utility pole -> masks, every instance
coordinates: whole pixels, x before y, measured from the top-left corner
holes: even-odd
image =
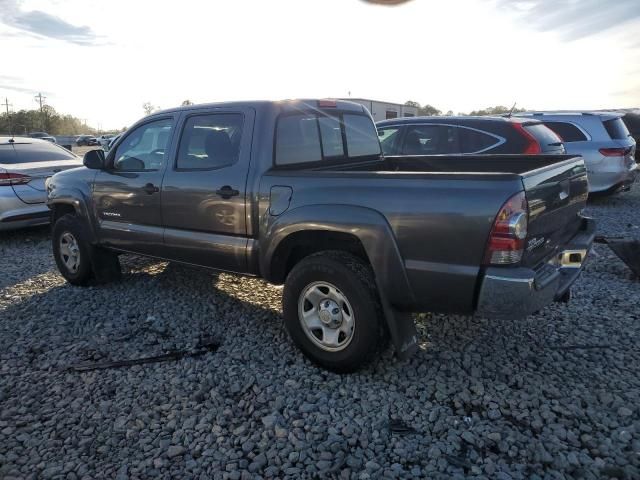
[[[43,105],[46,99],[47,98],[40,93],[39,94],[35,96],[35,100],[39,102],[41,117],[41,125],[43,131],[45,129],[44,122],[44,118]]]
[[[0,105],[5,106],[6,108],[6,113],[8,117],[9,115],[9,108],[13,106],[13,105],[8,103],[8,98],[5,97],[5,103],[1,104]]]
[[[13,134],[13,131],[11,123],[11,119],[10,115],[9,108],[13,106],[13,105],[8,103],[8,98],[5,97],[5,103],[1,104],[2,105],[6,107],[7,123],[8,121],[9,130],[8,134],[9,133]]]

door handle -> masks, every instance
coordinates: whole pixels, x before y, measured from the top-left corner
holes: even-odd
[[[147,183],[142,189],[148,194],[150,195],[154,193],[159,192],[159,188],[154,185],[151,183]]]
[[[216,190],[216,194],[224,199],[228,199],[234,196],[235,196],[239,195],[240,191],[231,188],[230,186],[226,185],[220,189]]]

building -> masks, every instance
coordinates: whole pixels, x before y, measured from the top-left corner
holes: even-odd
[[[414,117],[418,115],[418,108],[395,103],[357,98],[342,98],[345,100],[360,104],[367,108],[376,122],[378,121],[402,117]]]

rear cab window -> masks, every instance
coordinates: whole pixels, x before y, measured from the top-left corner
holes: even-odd
[[[371,118],[365,115],[337,112],[333,113],[306,113],[285,114],[280,116],[277,122],[275,140],[275,165],[280,166],[328,161],[375,158],[381,155],[380,145],[374,123]]]
[[[54,161],[77,160],[77,157],[62,147],[46,141],[29,143],[20,143],[17,140],[14,144],[0,145],[0,163],[7,164],[15,164],[30,163]]]
[[[621,140],[628,139],[630,135],[629,131],[624,123],[621,118],[616,118],[608,120],[602,122],[607,132],[612,140]]]

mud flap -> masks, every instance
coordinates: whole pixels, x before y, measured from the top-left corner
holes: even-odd
[[[386,321],[398,359],[405,360],[411,357],[418,349],[418,336],[413,317],[411,313],[401,312],[393,308],[386,298],[384,294],[380,294],[381,301]]]
[[[640,277],[640,240],[628,239],[621,237],[602,237],[600,236],[595,239],[595,243],[607,244],[610,248],[632,271],[636,276]]]
[[[107,283],[120,280],[121,276],[122,276],[120,264],[117,256],[113,253],[104,251],[97,247],[91,247],[91,259],[95,280],[100,284]]]

